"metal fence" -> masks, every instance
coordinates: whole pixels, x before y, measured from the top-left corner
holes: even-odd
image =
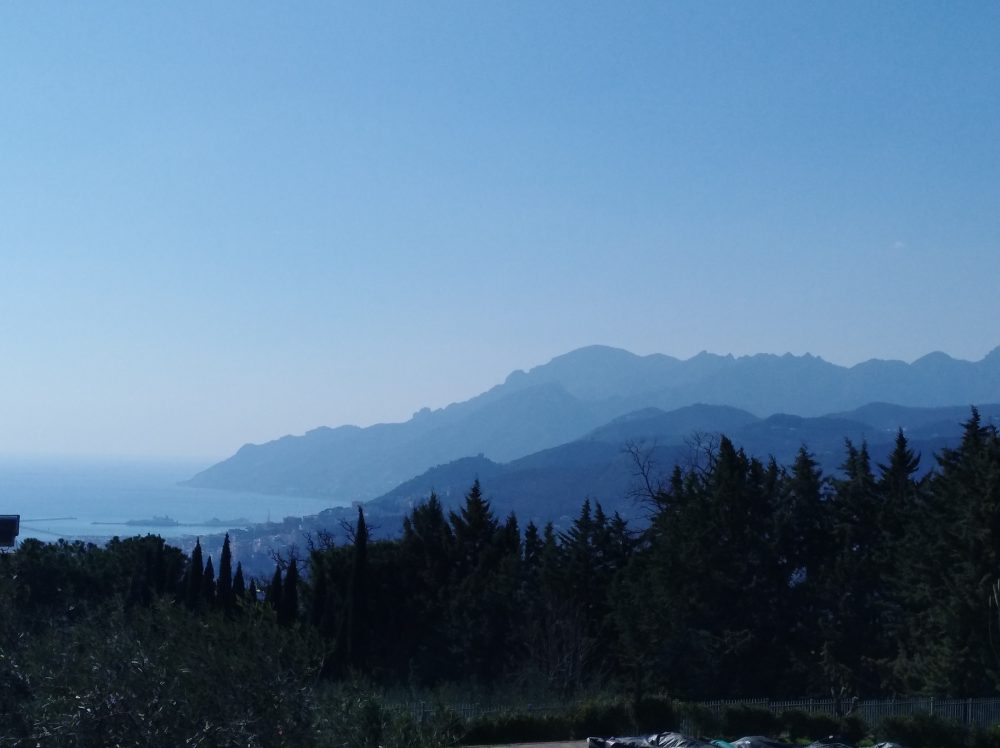
[[[798,710],[814,714],[844,715],[848,713],[859,716],[869,725],[874,725],[891,716],[907,716],[919,713],[927,713],[970,726],[988,727],[1000,723],[1000,697],[976,698],[946,698],[921,697],[909,698],[856,700],[848,699],[806,699],[784,700],[760,699],[739,699],[696,702],[720,716],[726,708],[737,706],[749,706],[768,709],[777,714],[785,711]],[[471,702],[443,704],[445,708],[465,720],[502,713],[537,714],[558,714],[573,709],[580,702],[560,703],[526,703],[520,704]],[[400,702],[389,705],[394,709],[412,714],[416,719],[426,719],[440,706],[430,702]]]
[[[746,705],[769,709],[776,713],[793,710],[799,710],[815,714],[828,714],[832,716],[851,714],[859,716],[869,725],[873,725],[890,716],[907,716],[919,713],[926,713],[971,726],[986,727],[1000,723],[1000,697],[972,698],[952,698],[915,697],[907,698],[855,700],[849,699],[808,699],[786,700],[757,699],[702,702],[702,705],[720,714],[728,706]]]

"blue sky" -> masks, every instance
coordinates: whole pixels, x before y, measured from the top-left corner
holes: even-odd
[[[521,369],[591,342],[687,357],[698,353],[810,352],[844,365],[875,357],[910,360],[935,349],[975,361],[1000,343],[1000,7],[992,2],[524,3],[487,3],[4,3],[0,12],[0,452],[223,457],[242,444],[326,425],[406,419],[416,409],[468,398]]]

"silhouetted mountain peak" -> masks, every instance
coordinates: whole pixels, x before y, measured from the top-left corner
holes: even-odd
[[[232,457],[199,474],[190,482],[198,486],[366,500],[433,466],[478,453],[497,461],[514,460],[584,438],[590,450],[637,436],[661,443],[696,432],[766,432],[782,445],[797,448],[803,429],[843,435],[846,424],[829,421],[797,424],[791,416],[814,418],[833,411],[849,415],[850,410],[875,401],[927,408],[959,404],[1000,402],[1000,347],[979,362],[959,361],[937,351],[911,364],[875,359],[848,369],[811,354],[761,354],[737,357],[702,352],[686,361],[660,354],[640,356],[618,348],[596,345],[571,351],[526,371],[512,372],[503,383],[473,398],[436,410],[421,409],[407,422],[362,427],[317,428],[302,436],[287,436],[267,444],[244,446]],[[786,419],[759,425],[757,416],[778,413],[793,414]],[[928,414],[927,433],[940,432],[941,414]],[[876,408],[880,423],[891,423],[899,414]],[[867,433],[860,425],[848,433]]]
[[[982,362],[987,363],[993,365],[1000,365],[1000,346],[996,346],[993,350],[986,354],[982,360]]]
[[[933,351],[919,358],[913,362],[913,367],[934,367],[956,363],[957,361],[947,354],[940,351]]]

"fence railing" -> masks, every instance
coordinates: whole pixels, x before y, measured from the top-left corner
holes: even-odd
[[[849,713],[859,716],[872,726],[889,716],[908,716],[920,713],[931,714],[969,726],[988,727],[1000,723],[1000,697],[972,698],[949,698],[916,697],[912,698],[852,700],[848,699],[818,698],[786,700],[758,699],[737,699],[696,702],[720,716],[727,707],[748,706],[768,709],[775,713],[793,710],[799,710],[815,714],[844,715]],[[567,711],[579,704],[575,702],[563,703],[526,703],[522,704],[470,702],[444,704],[445,708],[465,720],[501,713],[554,714]],[[390,708],[409,713],[418,719],[427,719],[437,706],[431,702],[402,702],[390,704]]]

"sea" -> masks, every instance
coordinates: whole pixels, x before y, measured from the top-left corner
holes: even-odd
[[[50,541],[61,538],[100,541],[116,536],[124,537],[152,533],[168,538],[219,533],[231,528],[270,521],[281,521],[284,517],[316,514],[327,507],[345,505],[316,497],[267,495],[243,491],[227,491],[184,486],[179,484],[206,467],[208,463],[188,461],[98,460],[42,458],[0,458],[0,515],[21,515],[19,542],[29,537]]]

